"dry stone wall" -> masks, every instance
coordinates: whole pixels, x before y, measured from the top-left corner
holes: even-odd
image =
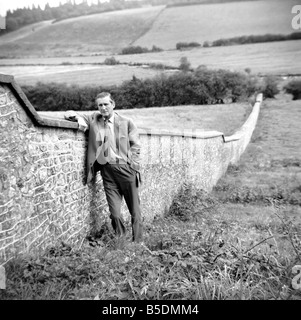
[[[19,254],[42,250],[58,241],[65,241],[75,244],[80,244],[91,228],[98,228],[107,221],[109,216],[101,179],[99,174],[94,184],[85,185],[85,172],[87,135],[77,130],[78,124],[62,120],[39,115],[29,102],[21,89],[11,76],[0,75],[0,266]],[[229,163],[237,161],[247,145],[256,124],[260,103],[259,97],[247,122],[235,135],[225,138],[221,132],[206,132],[200,135],[189,132],[176,133],[153,131],[140,131],[140,138],[142,146],[142,171],[143,183],[140,193],[143,217],[145,221],[149,221],[167,211],[177,191],[184,182],[193,182],[208,192],[226,170]],[[128,223],[130,217],[123,203],[123,214]]]

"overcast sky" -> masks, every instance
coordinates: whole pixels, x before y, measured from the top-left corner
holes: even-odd
[[[30,9],[34,3],[35,6],[40,5],[41,9],[44,9],[46,3],[48,2],[51,7],[53,7],[58,6],[60,2],[63,3],[67,2],[67,0],[0,0],[0,14],[5,17],[7,9],[8,10],[13,10],[19,8],[28,7],[29,5]],[[97,3],[97,0],[87,0],[90,5],[92,2]],[[80,3],[83,1],[81,0],[75,0],[76,3]],[[101,0],[101,2],[105,2],[107,0]]]

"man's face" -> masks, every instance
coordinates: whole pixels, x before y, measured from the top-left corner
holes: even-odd
[[[96,104],[98,108],[98,109],[103,117],[109,118],[111,117],[113,113],[113,109],[115,108],[115,103],[112,101],[111,100],[109,96],[107,96],[103,98],[99,98],[96,100]]]

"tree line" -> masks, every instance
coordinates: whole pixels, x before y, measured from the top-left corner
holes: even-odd
[[[100,13],[110,11],[127,9],[131,8],[140,7],[150,1],[146,0],[136,1],[138,0],[111,0],[108,2],[100,2],[100,0],[96,3],[88,4],[86,0],[78,4],[75,3],[75,0],[67,0],[67,2],[56,7],[51,7],[48,2],[43,10],[38,4],[37,8],[34,4],[31,9],[30,7],[19,8],[15,10],[8,10],[6,13],[6,29],[1,30],[0,36],[8,32],[14,31],[24,26],[32,24],[37,22],[49,20],[54,20],[53,23],[61,20],[79,16]]]

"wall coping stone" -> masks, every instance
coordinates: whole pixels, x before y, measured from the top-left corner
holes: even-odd
[[[223,136],[223,133],[218,131],[205,131],[196,133],[196,132],[184,130],[182,131],[175,131],[161,130],[155,129],[157,130],[145,129],[138,129],[140,135],[162,136],[174,136],[186,138],[185,137],[196,139],[205,139]]]
[[[258,109],[260,106],[262,102],[263,98],[263,94],[261,93],[257,95],[256,100],[251,113],[245,122],[235,133],[230,136],[223,136],[224,141],[225,143],[237,140],[239,140],[244,136],[250,125],[251,121],[254,116],[258,116]]]
[[[78,123],[73,122],[61,119],[51,118],[40,116],[27,98],[22,89],[14,79],[14,77],[10,75],[0,74],[0,82],[7,84],[12,90],[14,92],[17,99],[22,106],[26,112],[36,125],[54,127],[73,129],[78,129]]]

